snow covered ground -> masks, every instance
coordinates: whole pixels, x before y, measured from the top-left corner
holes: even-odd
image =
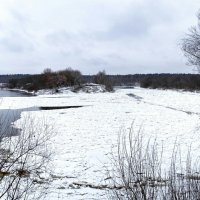
[[[121,131],[128,132],[133,122],[133,129],[138,130],[142,125],[142,130],[145,137],[157,137],[158,144],[164,144],[164,162],[167,163],[173,149],[175,140],[181,145],[183,154],[187,152],[188,147],[192,144],[192,151],[195,158],[200,155],[200,93],[196,93],[170,90],[155,90],[137,88],[133,89],[117,89],[115,93],[73,93],[66,90],[63,94],[43,95],[32,97],[6,97],[1,99],[0,108],[12,108],[10,109],[38,106],[84,106],[80,108],[62,109],[60,110],[36,111],[29,112],[30,115],[37,118],[45,119],[49,125],[53,125],[56,133],[51,140],[52,150],[55,154],[51,164],[53,173],[50,189],[46,199],[54,200],[55,199],[107,199],[108,195],[106,190],[94,189],[83,186],[91,184],[95,186],[104,185],[107,178],[107,169],[111,169],[110,153],[116,149],[118,135]],[[20,121],[27,115],[27,112],[23,112]]]

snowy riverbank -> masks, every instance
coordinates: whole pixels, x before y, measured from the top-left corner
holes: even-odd
[[[107,199],[107,192],[103,190],[86,187],[85,186],[91,184],[95,186],[104,185],[107,179],[106,168],[111,169],[110,156],[111,150],[116,151],[117,138],[120,131],[128,131],[134,120],[134,130],[140,129],[141,125],[145,137],[157,137],[157,142],[164,145],[164,162],[167,163],[173,149],[173,145],[176,139],[180,144],[182,148],[182,152],[187,152],[187,148],[192,144],[193,154],[196,158],[200,153],[199,149],[200,143],[200,94],[198,93],[164,90],[153,90],[136,88],[134,89],[117,89],[115,93],[74,93],[69,91],[61,94],[45,94],[26,98],[22,97],[15,98],[11,97],[6,97],[1,99],[0,108],[9,109],[30,107],[55,106],[84,106],[79,108],[64,109],[58,110],[47,110],[27,112],[23,112],[21,118],[16,124],[23,120],[27,114],[38,119],[45,119],[48,124],[54,126],[56,133],[51,140],[52,148],[55,154],[54,159],[50,162],[54,172],[47,200],[48,199],[53,200],[58,198],[63,199]]]

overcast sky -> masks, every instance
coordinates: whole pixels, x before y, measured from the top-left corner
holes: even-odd
[[[96,73],[100,70],[105,69],[108,74],[153,73],[192,73],[193,67],[185,65],[186,61],[180,49],[179,44],[190,26],[197,24],[197,20],[196,15],[200,6],[199,0],[0,0],[0,74],[15,73],[38,73],[42,72],[44,68],[50,67],[54,70],[70,67],[74,69],[78,69],[84,74],[92,74]]]

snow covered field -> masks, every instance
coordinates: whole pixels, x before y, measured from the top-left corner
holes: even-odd
[[[107,190],[92,189],[83,185],[91,184],[95,186],[104,185],[107,178],[106,170],[112,168],[110,160],[110,152],[116,150],[118,134],[122,131],[128,132],[132,123],[135,130],[138,130],[142,125],[142,130],[145,137],[157,137],[158,144],[164,144],[164,162],[168,162],[176,139],[180,145],[183,153],[187,153],[188,146],[192,145],[192,153],[195,158],[200,155],[200,93],[187,92],[167,90],[155,90],[136,88],[134,89],[117,89],[115,93],[74,93],[67,91],[63,94],[51,95],[42,95],[34,97],[16,97],[18,98],[8,97],[2,98],[0,108],[7,109],[23,108],[35,106],[84,106],[80,108],[63,109],[61,110],[35,111],[29,112],[30,115],[37,118],[45,119],[49,125],[53,125],[56,133],[51,140],[51,147],[54,154],[54,158],[51,163],[52,171],[52,179],[50,189],[46,199],[54,200],[55,199],[107,199]],[[28,114],[23,112],[20,121]]]

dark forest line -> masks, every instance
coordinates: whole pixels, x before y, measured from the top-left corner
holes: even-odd
[[[0,75],[0,83],[7,83],[10,88],[19,88],[19,87],[30,90],[36,90],[46,88],[52,88],[66,86],[70,86],[85,83],[96,82],[96,75],[82,75],[79,71],[75,70],[67,71],[63,70],[63,71],[39,74],[35,75],[26,74],[6,75]],[[133,86],[138,85],[144,88],[152,88],[175,89],[196,90],[200,90],[200,74],[169,74],[140,74],[118,75],[105,75],[109,81],[113,86]]]

